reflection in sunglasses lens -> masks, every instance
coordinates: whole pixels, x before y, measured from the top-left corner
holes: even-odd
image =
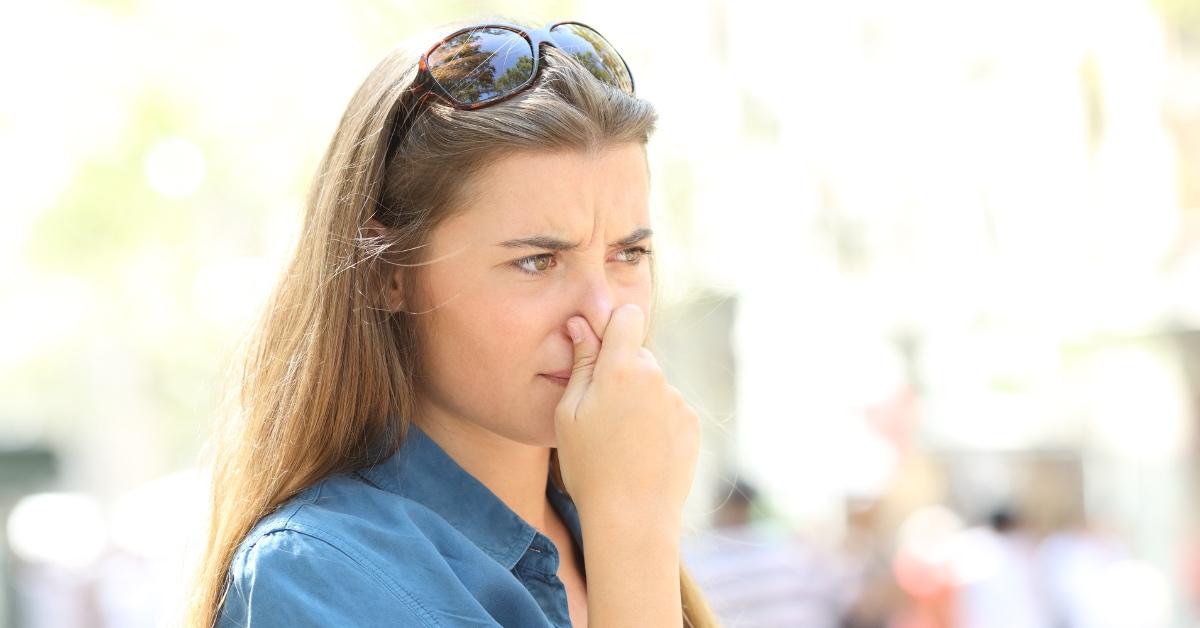
[[[551,32],[556,44],[586,67],[594,76],[604,82],[628,93],[633,94],[632,79],[624,62],[615,49],[597,32],[587,27],[576,24],[565,24],[554,27]]]
[[[446,41],[429,55],[429,68],[434,80],[461,104],[475,104],[508,94],[526,84],[533,76],[533,51],[529,42],[517,32],[501,28],[487,27],[464,32]]]

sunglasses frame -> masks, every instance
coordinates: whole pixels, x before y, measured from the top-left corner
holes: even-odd
[[[553,39],[553,29],[565,25],[576,25],[587,29],[599,36],[617,55],[622,64],[629,79],[631,96],[634,92],[634,80],[628,64],[612,44],[593,27],[578,21],[561,21],[549,24],[539,29],[530,31],[515,25],[501,23],[476,25],[457,30],[430,47],[420,58],[417,77],[414,81],[412,90],[423,90],[422,98],[432,93],[439,95],[451,105],[460,110],[474,110],[501,102],[516,95],[535,82],[540,72],[543,44],[562,49]],[[465,33],[483,29],[501,29],[516,33],[528,42],[533,53],[533,68],[529,79],[506,94],[474,103],[462,103],[458,101],[434,79],[429,66],[429,58],[432,53],[451,40]]]
[[[479,24],[459,29],[443,38],[431,47],[420,57],[417,74],[412,83],[397,100],[397,111],[393,115],[386,152],[389,160],[395,137],[407,127],[407,123],[431,96],[438,96],[445,103],[458,110],[475,110],[500,103],[519,94],[536,82],[541,70],[544,45],[562,49],[553,39],[553,29],[565,25],[581,26],[596,34],[616,53],[629,80],[629,95],[636,93],[633,74],[624,58],[610,42],[593,27],[578,21],[558,21],[534,30],[528,30],[517,25],[505,23],[491,23]],[[454,98],[434,77],[429,66],[429,58],[432,53],[454,38],[466,33],[482,29],[500,29],[512,32],[520,36],[528,42],[533,53],[533,68],[529,79],[505,94],[475,103],[463,103]],[[417,94],[417,100],[409,107],[398,106],[405,101],[410,101]]]

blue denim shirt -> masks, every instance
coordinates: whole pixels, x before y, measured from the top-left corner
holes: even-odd
[[[377,465],[328,477],[295,496],[258,523],[239,546],[231,562],[226,600],[218,617],[217,628],[349,626],[363,627],[450,626],[570,627],[565,587],[556,575],[560,557],[552,541],[521,518],[472,475],[465,471],[420,429],[412,425],[400,450]],[[547,495],[581,549],[582,539],[576,506],[547,478]]]

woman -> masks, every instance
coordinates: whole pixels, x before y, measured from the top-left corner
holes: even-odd
[[[704,626],[716,624],[678,560],[681,513],[699,449],[697,418],[643,347],[653,288],[645,145],[656,120],[651,105],[634,97],[632,79],[621,56],[593,29],[567,22],[532,32],[506,24],[476,25],[427,42],[420,58],[399,51],[381,61],[355,94],[318,169],[297,251],[273,296],[248,353],[237,415],[215,449],[212,525],[188,620],[190,626]]]

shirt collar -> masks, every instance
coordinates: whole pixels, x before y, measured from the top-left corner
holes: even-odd
[[[487,487],[463,468],[415,424],[410,423],[400,448],[393,454],[375,465],[359,470],[360,474],[379,487],[414,500],[436,512],[495,560],[511,570],[529,548],[538,531],[513,511]],[[582,548],[581,528],[576,508],[567,495],[560,491],[548,474],[546,494],[550,502],[565,522],[577,545]]]

